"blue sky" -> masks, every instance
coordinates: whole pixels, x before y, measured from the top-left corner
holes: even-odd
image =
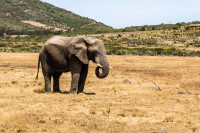
[[[97,21],[113,27],[114,28],[122,28],[130,26],[151,25],[159,24],[163,23],[192,22],[190,21],[200,20],[200,0],[41,0],[54,5],[58,7],[63,8],[79,15],[93,19]]]

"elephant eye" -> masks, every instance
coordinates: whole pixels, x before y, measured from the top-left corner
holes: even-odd
[[[97,52],[97,50],[94,50],[94,54],[98,53]]]

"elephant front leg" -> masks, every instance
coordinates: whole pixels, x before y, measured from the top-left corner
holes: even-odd
[[[79,81],[82,68],[83,64],[82,63],[78,58],[79,57],[73,56],[70,58],[70,68],[72,76],[71,84],[70,93],[76,93],[76,89],[77,91]]]
[[[86,79],[87,78],[88,70],[88,64],[84,64],[82,68],[82,70],[79,81],[78,86],[78,93],[83,93],[84,88]]]

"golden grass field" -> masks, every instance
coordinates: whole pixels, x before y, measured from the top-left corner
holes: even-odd
[[[91,62],[88,77],[86,83],[85,90],[86,94],[75,95],[69,94],[70,83],[71,77],[70,73],[66,73],[61,76],[60,82],[61,90],[65,93],[55,93],[47,94],[42,92],[44,84],[42,72],[40,68],[39,81],[35,80],[37,69],[37,64],[38,54],[26,53],[0,53],[0,132],[30,132],[75,133],[89,133],[93,132],[110,133],[196,133],[200,133],[200,58],[196,57],[159,57],[137,56],[108,56],[110,64],[113,68],[110,72],[109,76],[105,79],[98,79],[95,75],[94,70],[96,65]],[[157,90],[159,85],[162,91]]]

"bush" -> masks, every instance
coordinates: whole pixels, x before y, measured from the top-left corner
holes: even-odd
[[[145,31],[147,29],[143,26],[141,29],[141,31]]]
[[[118,34],[119,39],[121,37],[123,36],[120,34]]]
[[[177,25],[173,25],[172,28],[173,30],[177,30],[179,27]]]

